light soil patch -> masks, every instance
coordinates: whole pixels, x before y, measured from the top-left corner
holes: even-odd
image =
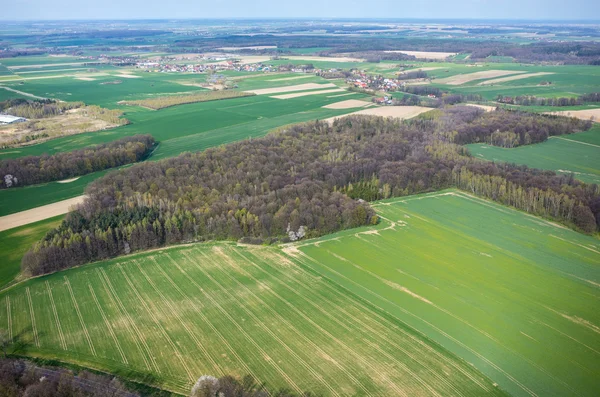
[[[85,197],[84,195],[65,200],[28,210],[0,217],[0,231],[6,230],[25,225],[68,213],[71,207],[75,206],[82,203]]]
[[[210,65],[228,65],[230,61],[236,60],[240,62],[238,63],[245,64],[250,64],[266,62],[271,60],[271,56],[263,56],[233,55],[228,55],[231,59],[221,61],[217,62],[211,62]],[[212,54],[218,56],[223,57],[223,54]]]
[[[304,84],[270,88],[251,90],[245,91],[259,95],[265,95],[281,93],[285,93],[299,91],[304,91],[320,89],[338,87],[334,84],[330,83],[323,84],[311,83]]]
[[[85,81],[93,81],[97,80],[95,78],[85,77],[77,77],[74,79]]]
[[[499,83],[516,80],[524,79],[532,77],[547,75],[554,74],[553,72],[539,72],[537,73],[530,73],[513,76],[506,77],[489,80],[478,83],[478,85],[487,85]]]
[[[115,75],[115,77],[130,78],[140,78],[141,76],[134,75],[130,74],[119,74]]]
[[[313,77],[315,76],[311,74],[311,75],[296,76],[292,77],[283,78],[268,80],[267,81],[271,82],[286,81],[304,79]]]
[[[58,181],[56,182],[58,183],[70,183],[75,181],[79,179],[81,177],[76,177],[74,178]]]
[[[600,122],[600,108],[596,109],[576,110],[566,111],[546,112],[545,114],[557,115],[560,116],[573,117],[584,120],[592,120],[596,122]]]
[[[473,104],[465,104],[466,106],[470,106],[479,108],[484,110],[487,112],[495,111],[496,107],[487,105]]]
[[[282,99],[289,99],[306,96],[324,94],[328,93],[341,92],[345,91],[345,90],[341,88],[337,88],[335,89],[325,90],[313,91],[303,92],[288,94],[273,96],[271,96],[271,98]]]
[[[403,119],[407,119],[415,117],[422,113],[432,110],[433,109],[429,108],[418,106],[388,106],[384,107],[377,107],[365,109],[355,112],[340,116],[337,116],[323,120],[332,123],[336,120],[341,118],[353,115],[369,115],[385,117],[390,117]]]
[[[332,109],[348,109],[352,108],[365,107],[372,104],[370,102],[362,101],[363,100],[349,99],[351,100],[347,100],[339,102],[338,102],[323,106],[323,108]]]
[[[412,51],[394,50],[389,51],[383,51],[389,53],[400,53],[409,55],[414,56],[418,58],[438,60],[443,60],[448,57],[456,55],[456,53],[444,52],[440,52],[418,51]]]
[[[68,69],[54,69],[50,72],[63,72],[67,71],[71,72],[76,71],[80,71],[87,70],[87,68],[72,68]],[[28,74],[45,73],[49,72],[46,70],[38,70],[34,71],[29,71],[19,72],[19,75]]]
[[[487,70],[489,71],[484,71],[465,74],[461,74],[453,76],[448,77],[443,79],[436,80],[436,83],[451,85],[459,85],[467,83],[475,80],[490,79],[503,76],[516,74],[527,73],[523,71],[494,70]]]

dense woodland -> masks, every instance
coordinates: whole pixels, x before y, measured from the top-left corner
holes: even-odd
[[[293,126],[260,139],[252,139],[156,162],[142,164],[111,173],[89,185],[86,201],[56,229],[50,232],[23,257],[22,265],[24,273],[36,275],[122,254],[180,242],[231,239],[256,243],[293,240],[314,237],[348,228],[377,223],[377,217],[366,201],[438,190],[457,186],[472,193],[514,206],[528,212],[556,220],[588,233],[596,231],[600,210],[598,185],[586,185],[569,176],[556,176],[553,172],[535,170],[520,166],[494,164],[472,158],[461,144],[485,140],[498,131],[507,131],[535,142],[569,127],[574,120],[504,111],[485,113],[479,108],[455,106],[409,121],[363,116],[344,117],[334,123],[316,122]]]
[[[62,152],[52,155],[30,156],[4,160],[0,160],[0,189],[12,188],[72,178],[94,172],[140,161],[147,157],[155,145],[155,139],[150,135],[136,135],[104,144],[70,152]]]
[[[102,397],[110,396],[115,397],[134,397],[139,395],[131,391],[118,379],[105,375],[100,375],[86,371],[82,371],[78,373],[58,367],[39,366],[29,361],[20,359],[5,359],[0,359],[0,396],[5,397]]]

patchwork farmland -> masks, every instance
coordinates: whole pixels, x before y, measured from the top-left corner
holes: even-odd
[[[238,245],[227,243],[199,244],[143,253],[27,281],[0,293],[0,326],[32,356],[50,357],[139,379],[151,379],[162,387],[184,393],[201,374],[251,375],[271,386],[314,391],[328,395],[470,395],[500,395],[504,389],[514,395],[593,395],[598,386],[597,313],[583,302],[597,296],[599,253],[596,240],[506,208],[453,191],[438,193],[380,202],[375,206],[384,221],[379,226],[343,232],[317,240],[287,245],[282,248]],[[481,234],[488,224],[496,225],[492,233]],[[546,343],[553,348],[539,350],[538,343]]]

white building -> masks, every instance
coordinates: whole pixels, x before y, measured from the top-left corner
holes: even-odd
[[[26,118],[9,115],[6,115],[0,114],[0,125],[13,124],[13,123],[24,122],[28,120]]]

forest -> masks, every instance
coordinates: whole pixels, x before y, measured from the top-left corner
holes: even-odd
[[[36,119],[55,116],[61,114],[66,111],[84,106],[83,102],[58,102],[52,99],[36,100],[30,100],[19,98],[13,98],[0,102],[0,111],[11,115],[30,119],[34,118]]]
[[[12,188],[66,179],[84,175],[94,172],[140,161],[144,159],[150,154],[156,143],[152,135],[136,135],[104,144],[93,146],[89,148],[67,152],[62,152],[52,155],[30,156],[4,160],[0,160],[0,189]]]
[[[22,260],[22,270],[28,275],[38,275],[88,262],[146,249],[184,242],[228,239],[256,243],[284,242],[319,236],[348,228],[378,223],[378,219],[368,201],[456,187],[565,224],[586,233],[594,232],[600,219],[600,193],[597,185],[586,185],[569,176],[558,176],[553,173],[520,166],[490,163],[470,157],[466,148],[459,145],[488,139],[495,133],[509,132],[534,142],[553,134],[575,130],[570,123],[580,123],[570,119],[501,111],[487,113],[475,107],[455,106],[437,110],[433,114],[407,121],[365,116],[352,116],[335,121],[333,125],[319,121],[289,127],[261,138],[234,143],[157,162],[140,164],[113,172],[91,184],[86,191],[88,198],[55,229],[32,247]]]

